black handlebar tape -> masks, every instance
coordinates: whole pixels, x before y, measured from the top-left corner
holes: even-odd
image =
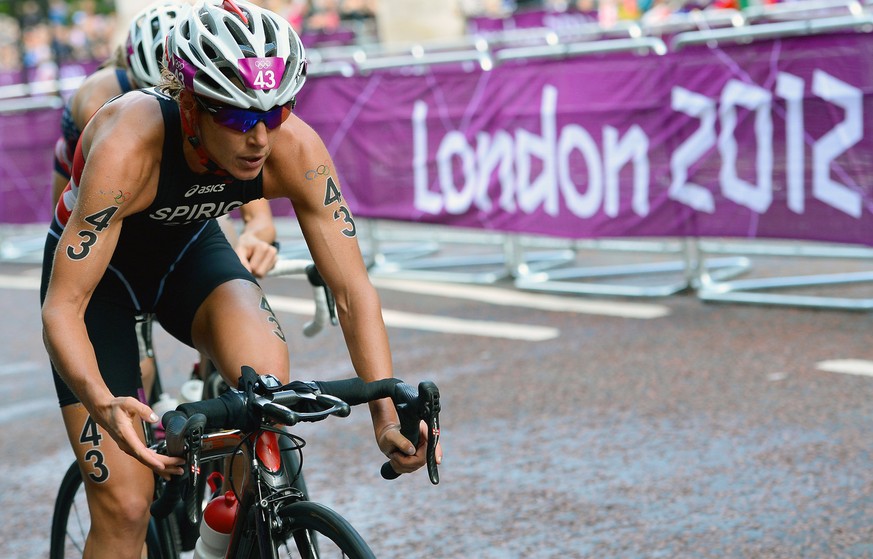
[[[252,422],[249,416],[244,402],[238,393],[228,390],[217,398],[182,404],[177,407],[177,411],[189,417],[195,414],[200,413],[206,416],[206,429],[244,429],[250,426]]]
[[[380,473],[383,479],[389,480],[393,480],[398,478],[401,474],[395,471],[389,462],[384,462],[380,470]]]
[[[292,411],[283,405],[275,402],[267,402],[262,407],[264,414],[285,425],[292,426],[296,424],[300,420],[300,416],[296,412]]]
[[[394,385],[401,383],[399,379],[392,378],[366,382],[359,378],[331,381],[316,381],[315,384],[322,393],[331,395],[344,401],[350,405],[358,405],[382,398],[391,397],[394,391]]]
[[[420,428],[420,416],[418,402],[418,396],[414,387],[405,383],[399,383],[395,385],[393,397],[400,421],[401,425],[401,434],[406,438],[417,448],[419,442]],[[383,478],[388,480],[395,479],[401,475],[393,469],[389,462],[385,462],[380,471]]]
[[[321,287],[325,286],[325,283],[321,275],[314,264],[311,264],[306,267],[306,275],[309,282],[312,286]]]

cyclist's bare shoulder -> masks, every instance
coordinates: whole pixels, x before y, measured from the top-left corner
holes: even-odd
[[[123,185],[125,198],[129,202],[123,213],[127,214],[146,208],[153,198],[159,176],[164,136],[164,121],[158,100],[153,96],[140,92],[131,92],[101,107],[83,131],[81,147],[86,166],[79,187],[85,192],[113,192]]]
[[[101,106],[108,100],[122,93],[114,66],[98,69],[84,80],[71,99],[70,106],[73,119],[81,130],[88,121]]]
[[[293,113],[277,131],[271,154],[266,163],[264,173],[264,191],[267,198],[285,197],[295,201],[312,181],[312,170],[322,166],[332,166],[328,151],[318,133]]]

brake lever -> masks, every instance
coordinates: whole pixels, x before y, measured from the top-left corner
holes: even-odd
[[[327,302],[327,305],[330,317],[330,321],[333,326],[338,326],[338,319],[336,309],[336,305],[335,298],[332,292],[328,286],[325,283],[322,287],[324,291]]]
[[[440,429],[439,419],[440,405],[438,388],[433,382],[424,381],[419,384],[417,397],[412,392],[411,386],[400,383],[395,386],[395,390],[399,390],[406,394],[406,400],[402,402],[394,402],[401,421],[401,434],[417,447],[419,440],[420,421],[425,421],[427,428],[426,462],[429,478],[432,484],[437,485],[439,481],[438,465],[436,461],[436,447],[439,441]],[[384,479],[395,479],[401,475],[394,470],[389,461],[381,467],[381,474]]]
[[[332,292],[317,269],[317,268],[314,264],[307,267],[306,271],[307,277],[311,285],[322,287],[324,292],[330,318],[331,325],[336,326],[338,325],[338,319],[336,311],[336,305],[335,298]]]
[[[200,469],[200,458],[202,447],[202,439],[206,423],[206,417],[202,414],[196,414],[187,421],[186,448],[186,463],[190,469],[187,473],[188,481],[181,486],[181,497],[184,503],[188,520],[196,526],[199,522],[202,511],[197,500],[197,489],[199,485]]]
[[[438,465],[436,459],[436,448],[439,441],[440,433],[440,427],[439,414],[441,409],[439,391],[436,385],[433,382],[425,381],[419,384],[419,406],[423,420],[427,423],[427,439],[426,462],[429,478],[433,485],[439,484],[439,478]]]

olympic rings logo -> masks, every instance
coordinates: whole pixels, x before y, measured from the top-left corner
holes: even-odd
[[[131,196],[130,192],[119,190],[106,191],[100,190],[100,192],[102,195],[111,197],[116,205],[120,205],[129,200]]]
[[[308,180],[312,180],[320,176],[329,175],[330,171],[329,167],[325,164],[321,164],[316,169],[307,171],[305,174],[305,178]]]
[[[255,64],[256,68],[262,70],[269,68],[270,68],[274,65],[273,64],[271,60],[256,59]]]

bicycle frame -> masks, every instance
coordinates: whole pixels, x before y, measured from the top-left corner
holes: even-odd
[[[273,534],[278,509],[281,505],[306,499],[303,493],[293,487],[282,462],[278,434],[269,430],[260,429],[248,435],[239,430],[223,431],[202,435],[200,461],[204,463],[236,455],[238,450],[245,448],[244,454],[250,461],[245,481],[239,491],[231,483],[231,489],[238,494],[240,517],[236,519],[228,548],[228,557],[248,557],[256,543],[260,558],[264,559],[277,557]],[[241,516],[247,514],[248,518]]]
[[[315,422],[332,415],[348,417],[351,406],[389,397],[394,401],[401,424],[401,431],[413,444],[417,444],[421,421],[426,420],[429,427],[426,461],[432,483],[438,483],[435,449],[439,430],[439,391],[432,382],[421,382],[417,390],[397,379],[389,378],[366,382],[359,378],[330,381],[293,382],[283,386],[274,376],[257,374],[251,367],[242,366],[240,389],[228,391],[218,398],[183,404],[163,417],[166,427],[165,454],[186,458],[186,475],[175,477],[168,483],[168,488],[152,506],[153,517],[164,517],[171,511],[176,499],[182,498],[190,522],[197,522],[200,511],[197,505],[202,464],[242,453],[247,472],[238,489],[232,477],[235,469],[230,459],[228,481],[237,498],[240,516],[234,522],[226,557],[276,559],[279,544],[287,545],[293,533],[293,544],[303,557],[319,557],[315,534],[322,534],[348,556],[372,559],[372,551],[354,527],[332,510],[309,500],[305,492],[295,487],[296,479],[282,462],[289,449],[280,447],[280,436],[294,437],[274,426],[294,426],[301,422]]]

